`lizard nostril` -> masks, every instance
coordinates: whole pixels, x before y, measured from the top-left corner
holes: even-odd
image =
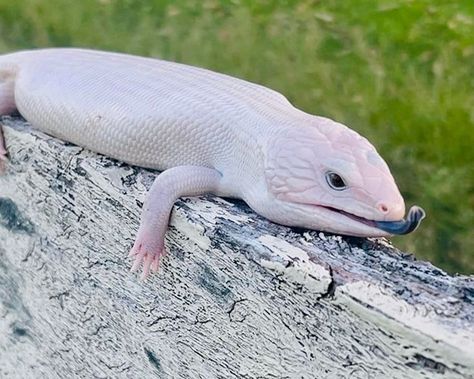
[[[387,214],[389,211],[389,209],[387,205],[383,203],[379,203],[378,205],[377,203],[377,207],[380,212],[384,214]]]

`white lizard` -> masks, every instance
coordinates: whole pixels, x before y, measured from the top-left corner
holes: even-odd
[[[131,270],[137,270],[143,262],[143,277],[158,269],[160,258],[165,252],[164,240],[172,207],[177,198],[207,193],[243,199],[253,210],[276,223],[355,236],[384,236],[409,233],[416,228],[424,216],[423,210],[415,205],[404,220],[405,204],[387,165],[367,140],[345,126],[329,119],[308,114],[292,106],[283,95],[260,85],[203,69],[167,61],[121,54],[80,49],[43,49],[0,55],[0,114],[8,114],[16,110],[35,127],[46,133],[131,164],[164,171],[153,183],[144,205],[138,234],[130,254],[135,260]],[[7,153],[0,126],[0,157],[6,159]]]

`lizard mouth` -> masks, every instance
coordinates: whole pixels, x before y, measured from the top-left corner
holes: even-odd
[[[365,224],[365,225],[379,229],[391,234],[398,235],[404,235],[413,232],[420,224],[426,215],[425,211],[420,207],[416,206],[411,207],[406,218],[398,221],[382,221],[370,220],[335,208],[324,206],[320,206],[331,211],[336,212],[358,222]]]

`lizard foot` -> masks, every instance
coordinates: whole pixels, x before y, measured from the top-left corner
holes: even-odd
[[[143,269],[141,279],[145,280],[151,272],[155,273],[158,271],[161,258],[166,252],[164,245],[164,242],[158,243],[149,237],[144,237],[139,234],[128,256],[135,259],[130,271],[134,272],[138,270],[143,262]]]

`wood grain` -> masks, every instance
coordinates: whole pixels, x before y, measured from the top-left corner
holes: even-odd
[[[408,378],[472,378],[474,370],[474,277],[448,275],[441,270],[392,247],[384,240],[350,238],[288,228],[273,224],[255,214],[243,202],[212,197],[186,198],[176,202],[167,236],[170,253],[163,261],[160,273],[143,282],[129,272],[130,262],[126,257],[138,227],[140,207],[156,173],[123,164],[34,131],[21,118],[2,118],[10,158],[6,174],[0,177],[0,377],[27,378],[111,378]]]

